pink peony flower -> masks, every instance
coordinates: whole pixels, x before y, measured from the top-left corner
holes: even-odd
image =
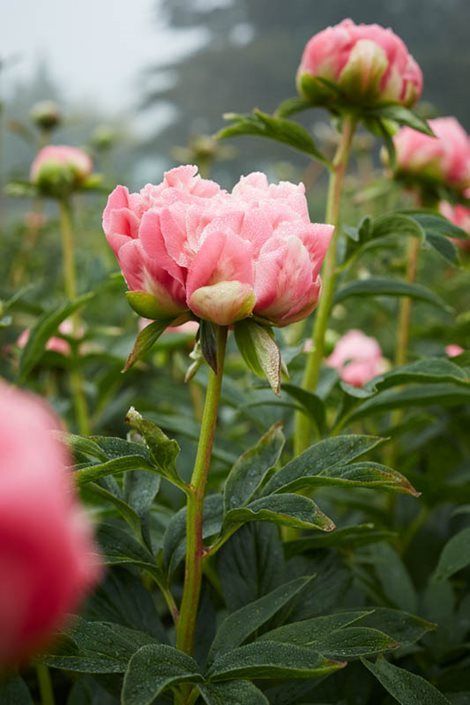
[[[451,357],[456,357],[460,355],[464,352],[464,348],[456,344],[450,344],[445,347],[446,356]]]
[[[470,208],[462,204],[453,205],[447,202],[442,202],[439,207],[441,214],[454,224],[470,235]],[[456,246],[466,251],[470,250],[470,237],[466,239],[451,238]],[[470,198],[470,189],[467,189],[465,193],[466,198]]]
[[[297,83],[299,91],[303,96],[320,104],[328,104],[329,100],[336,100],[334,93],[322,80],[334,84],[348,101],[357,104],[376,105],[382,103],[396,103],[411,107],[421,95],[423,78],[421,70],[409,52],[403,41],[390,29],[386,29],[376,24],[369,25],[363,24],[356,25],[351,19],[345,19],[339,24],[319,32],[310,39],[304,50],[297,76]]]
[[[387,367],[387,363],[383,357],[380,346],[376,339],[366,336],[361,330],[349,330],[337,343],[332,354],[326,359],[326,364],[336,370],[343,381],[355,387],[361,387],[376,376],[384,372]]]
[[[101,571],[100,562],[92,538],[91,527],[75,496],[72,477],[67,468],[72,462],[65,447],[51,432],[59,428],[59,422],[42,401],[38,398],[0,382],[0,665],[10,665],[29,656],[37,649],[43,647],[54,631],[62,626],[66,614],[74,610],[86,593],[96,583]]]
[[[70,345],[68,341],[57,336],[53,336],[48,341],[46,345],[46,350],[53,351],[66,356],[70,354]],[[58,331],[66,336],[72,336],[73,330],[72,320],[66,318],[59,326]],[[17,346],[22,350],[26,345],[30,336],[30,329],[24,329],[17,340]],[[82,327],[78,334],[82,336],[84,332]]]
[[[420,179],[440,183],[461,192],[470,186],[470,140],[465,130],[454,117],[446,117],[428,121],[436,137],[429,136],[404,126],[393,138],[396,152],[398,174],[409,178]]]
[[[319,273],[333,230],[332,226],[310,223],[304,186],[287,183],[269,184],[264,174],[254,173],[242,178],[230,194],[215,183],[201,178],[195,166],[182,166],[167,172],[159,186],[148,185],[139,192],[130,194],[124,186],[118,186],[110,196],[103,215],[103,229],[120,265],[130,290],[147,294],[130,300],[137,312],[148,318],[170,320],[189,312],[220,325],[229,325],[254,313],[279,327],[306,317],[316,305],[321,289]]]

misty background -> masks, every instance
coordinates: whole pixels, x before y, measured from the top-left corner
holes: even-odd
[[[25,176],[36,149],[29,113],[34,103],[48,98],[57,101],[65,117],[64,125],[54,136],[54,142],[87,146],[97,127],[109,129],[115,139],[114,147],[98,167],[138,188],[148,180],[159,181],[163,170],[185,158],[184,147],[199,134],[211,135],[223,126],[223,113],[249,111],[255,106],[270,111],[295,92],[294,80],[303,47],[312,34],[349,16],[357,22],[376,22],[390,27],[401,36],[422,68],[425,76],[422,112],[427,115],[454,114],[468,130],[470,123],[470,100],[467,89],[470,70],[470,2],[466,0],[254,0],[26,0],[4,0],[0,6],[0,72],[2,179]],[[302,174],[309,160],[269,141],[245,138],[231,142],[232,149],[215,167],[215,176],[228,185],[242,174],[254,169],[281,172],[284,159]],[[301,118],[308,126],[326,120],[322,111],[310,111]]]

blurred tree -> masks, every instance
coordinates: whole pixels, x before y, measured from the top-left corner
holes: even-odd
[[[146,153],[151,149],[169,154],[171,145],[186,143],[194,134],[214,132],[223,125],[222,113],[250,111],[255,105],[270,111],[282,100],[295,94],[294,78],[303,47],[312,34],[350,15],[357,22],[376,22],[392,28],[404,39],[425,73],[424,99],[447,113],[455,114],[464,124],[470,122],[470,98],[462,88],[470,67],[470,50],[467,40],[467,30],[470,19],[470,3],[466,0],[397,0],[362,0],[353,4],[347,0],[203,0],[160,0],[157,7],[159,15],[164,12],[169,26],[179,29],[200,28],[202,37],[208,37],[202,46],[191,54],[162,66],[151,68],[148,74],[148,86],[143,102],[144,108],[170,104],[176,110],[170,123],[151,137],[143,147]],[[222,168],[236,172],[265,167],[274,160],[286,158],[287,151],[268,142],[248,138],[250,149],[241,148],[237,159]],[[298,156],[297,166],[306,166],[305,158]],[[161,79],[155,89],[155,76]]]

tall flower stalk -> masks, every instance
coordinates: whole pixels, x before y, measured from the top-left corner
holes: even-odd
[[[322,361],[324,357],[325,337],[334,296],[336,280],[337,255],[341,202],[344,181],[350,155],[352,141],[356,126],[356,120],[353,114],[347,114],[343,120],[340,141],[333,161],[330,176],[325,221],[334,226],[334,233],[324,263],[322,276],[323,288],[315,318],[311,336],[313,349],[308,357],[302,383],[302,387],[307,391],[314,392],[318,384],[320,370]],[[303,413],[297,412],[295,422],[295,432],[294,441],[295,453],[299,454],[309,445],[311,433],[311,422]]]
[[[203,555],[203,515],[205,494],[215,434],[221,390],[228,328],[218,325],[216,345],[217,372],[210,369],[197,452],[195,463],[187,494],[187,506],[186,529],[187,542],[184,587],[178,622],[176,643],[178,648],[190,655],[193,651],[199,601],[201,591]]]

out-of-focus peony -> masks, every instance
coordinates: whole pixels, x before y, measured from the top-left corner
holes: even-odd
[[[409,52],[403,41],[390,29],[386,29],[376,24],[369,25],[363,24],[356,25],[351,19],[345,19],[339,24],[319,32],[310,39],[304,50],[297,75],[297,86],[301,95],[316,104],[328,105],[338,103],[337,89],[339,90],[342,101],[357,105],[373,106],[384,103],[393,103],[411,107],[421,95],[423,78],[421,70]],[[327,83],[335,85],[330,88]]]
[[[53,351],[63,355],[70,355],[70,345],[68,341],[57,336],[53,336],[47,341],[46,350]],[[65,336],[73,336],[73,325],[71,319],[65,319],[59,326],[59,332]],[[17,340],[17,346],[22,350],[26,345],[30,336],[30,329],[24,329]],[[80,337],[84,334],[83,327],[78,332]]]
[[[147,185],[137,194],[120,185],[110,195],[103,217],[103,228],[131,291],[141,293],[130,297],[131,304],[140,315],[152,319],[171,320],[191,313],[220,325],[229,325],[254,313],[274,325],[283,326],[306,317],[315,308],[321,289],[319,273],[333,230],[331,225],[312,224],[309,219],[304,186],[289,183],[269,184],[265,174],[254,173],[242,178],[230,194],[213,182],[197,176],[197,167],[187,165],[168,171],[159,185]]]
[[[65,446],[52,433],[59,428],[58,420],[40,399],[0,382],[0,665],[11,665],[30,656],[37,649],[43,647],[54,631],[62,626],[66,615],[75,609],[86,593],[96,582],[101,572],[100,562],[92,537],[91,527],[75,496],[72,477],[67,467],[72,463]]]
[[[462,229],[470,236],[470,208],[460,204],[454,205],[447,202],[442,202],[439,207],[441,214],[454,224]],[[455,245],[463,250],[468,251],[470,250],[470,237],[466,239],[451,238]],[[466,198],[470,198],[470,189],[467,189],[464,195]]]
[[[415,180],[441,184],[461,193],[470,186],[470,140],[465,130],[454,117],[445,117],[430,120],[429,124],[436,137],[429,136],[407,127],[402,127],[393,139],[396,151],[397,175],[409,180]]]
[[[456,357],[460,355],[464,352],[464,348],[456,344],[450,344],[445,347],[446,356],[451,357]]]
[[[62,197],[72,192],[81,186],[92,173],[93,165],[90,156],[82,150],[77,147],[49,145],[39,151],[32,164],[30,172],[30,179],[44,195],[55,197]]]
[[[347,332],[337,343],[332,354],[326,359],[326,364],[336,370],[343,381],[355,387],[361,387],[373,378],[386,370],[387,363],[382,354],[381,348],[376,339],[365,335],[362,331],[353,329]]]
[[[58,106],[54,101],[46,100],[35,104],[31,111],[31,118],[36,125],[41,129],[48,131],[52,130],[60,124],[62,117]]]

